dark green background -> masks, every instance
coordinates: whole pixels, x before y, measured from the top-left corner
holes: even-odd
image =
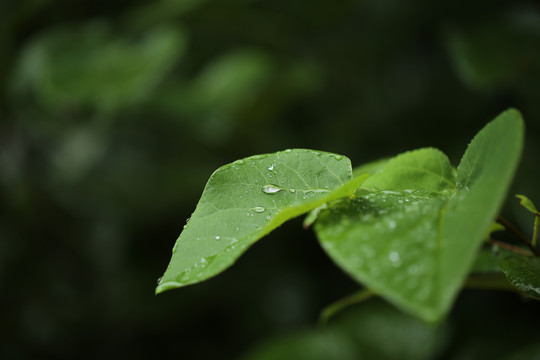
[[[0,2],[0,358],[138,358],[233,359],[274,337],[314,328],[319,311],[326,305],[356,290],[358,286],[330,262],[318,245],[312,232],[302,230],[300,219],[288,223],[257,244],[234,267],[208,282],[154,296],[154,286],[167,264],[175,240],[193,209],[210,174],[219,166],[250,155],[300,147],[336,152],[350,157],[354,165],[427,145],[442,149],[456,165],[469,140],[483,125],[509,106],[518,108],[526,118],[527,136],[523,160],[512,189],[540,203],[540,8],[537,1],[428,1],[226,0],[96,1],[10,0]],[[539,304],[508,293],[465,291],[444,327],[437,356],[452,359],[501,358],[524,350],[540,338]],[[529,234],[533,219],[510,198],[503,214]],[[383,337],[373,348],[392,347],[396,339]],[[395,337],[408,336],[407,324]],[[420,340],[413,345],[420,348],[429,346]]]

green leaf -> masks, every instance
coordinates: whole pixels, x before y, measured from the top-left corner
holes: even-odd
[[[298,149],[250,157],[219,168],[210,178],[194,213],[175,244],[171,261],[157,288],[156,293],[205,280],[221,272],[229,266],[256,241],[286,221],[313,209],[327,202],[352,195],[368,175],[352,179],[352,169],[349,159],[339,155],[309,150]]]
[[[354,168],[353,171],[353,176],[356,177],[367,173],[372,174],[381,170],[387,164],[390,159],[388,158],[382,158],[359,166]]]
[[[540,299],[540,258],[534,257],[527,257],[514,255],[504,258],[501,262],[501,267],[510,282],[520,290],[527,294]]]
[[[509,109],[487,125],[471,142],[456,172],[442,153],[434,149],[423,149],[403,154],[389,161],[384,168],[367,179],[356,193],[356,198],[343,201],[322,213],[315,228],[322,246],[336,263],[354,278],[401,308],[429,321],[436,321],[445,315],[470,269],[477,251],[502,203],[520,157],[523,138],[523,125],[519,112]]]
[[[14,83],[15,92],[29,91],[36,96],[42,105],[56,111],[66,108],[90,106],[102,111],[115,111],[147,98],[182,56],[187,46],[187,36],[182,30],[168,26],[157,26],[146,31],[139,38],[121,37],[116,35],[111,24],[105,21],[92,21],[80,26],[65,26],[50,30],[35,38],[22,52]]]
[[[362,177],[366,175],[371,175],[381,170],[386,164],[389,160],[388,158],[383,158],[364,164],[353,169],[353,178]],[[303,223],[304,230],[308,228],[317,220],[319,213],[323,210],[327,208],[328,204],[325,203],[321,206],[309,212]]]
[[[537,209],[533,202],[530,199],[523,195],[519,195],[519,194],[515,196],[520,199],[520,204],[525,208],[532,213],[536,215],[540,215],[540,214]]]
[[[501,259],[506,256],[513,254],[511,251],[497,247],[498,246],[492,246],[488,248],[484,248],[480,249],[477,254],[473,265],[470,272],[473,274],[480,274],[499,273],[501,272],[500,263]]]
[[[440,352],[441,345],[446,344],[449,333],[445,327],[437,328],[426,324],[413,317],[398,311],[382,301],[370,301],[354,308],[350,308],[325,327],[314,330],[293,333],[267,341],[247,353],[243,360],[264,360],[268,359],[299,360],[303,359],[310,360],[360,359],[381,360],[393,359],[414,360],[436,358],[436,354]]]

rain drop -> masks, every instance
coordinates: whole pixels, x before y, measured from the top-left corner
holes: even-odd
[[[270,194],[274,194],[284,189],[275,185],[267,184],[262,187],[262,191],[265,193]]]
[[[296,191],[294,188],[289,189],[290,192],[293,193]]]
[[[397,267],[401,265],[401,261],[399,253],[395,251],[393,251],[389,254],[389,258],[393,265],[393,266]]]
[[[215,236],[215,239],[218,240],[220,239],[220,236]]]
[[[261,213],[265,211],[266,209],[264,207],[258,206],[251,209],[251,210],[255,211],[253,212]]]
[[[272,171],[274,168],[275,164],[272,164],[269,168],[268,166],[268,170]]]

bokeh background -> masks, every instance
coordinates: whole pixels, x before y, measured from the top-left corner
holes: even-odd
[[[531,359],[540,352],[539,303],[525,300],[514,294],[465,290],[446,322],[437,328],[422,324],[376,299],[349,309],[323,328],[316,325],[320,309],[359,288],[324,255],[311,231],[301,229],[301,219],[293,220],[260,241],[232,268],[208,282],[154,296],[156,281],[166,267],[175,240],[195,206],[208,177],[219,166],[247,156],[292,148],[310,148],[348,155],[355,165],[415,148],[434,145],[447,153],[456,166],[469,140],[486,123],[508,107],[517,107],[526,118],[527,136],[523,159],[512,189],[540,202],[540,7],[538,1],[480,1],[316,0],[175,0],[133,1],[1,0],[0,13],[0,358],[7,359],[179,358],[184,359],[280,359],[429,358],[462,359],[498,358]],[[510,196],[503,214],[530,235],[532,218]]]

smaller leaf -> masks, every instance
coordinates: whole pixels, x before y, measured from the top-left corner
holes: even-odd
[[[364,174],[368,173],[371,175],[383,169],[390,159],[391,158],[381,158],[383,159],[378,159],[362,165],[358,166],[353,169],[353,177],[357,177]]]
[[[537,209],[533,202],[527,197],[523,195],[517,194],[516,197],[520,199],[520,204],[529,211],[538,216],[540,216],[540,214]]]
[[[525,293],[536,298],[540,298],[540,258],[532,257],[526,257],[514,255],[501,260],[501,267],[508,279],[510,283]]]
[[[480,249],[477,255],[474,263],[470,272],[472,274],[478,274],[499,273],[501,272],[500,263],[501,259],[509,255],[514,255],[511,251],[495,246],[491,246],[484,248]]]

